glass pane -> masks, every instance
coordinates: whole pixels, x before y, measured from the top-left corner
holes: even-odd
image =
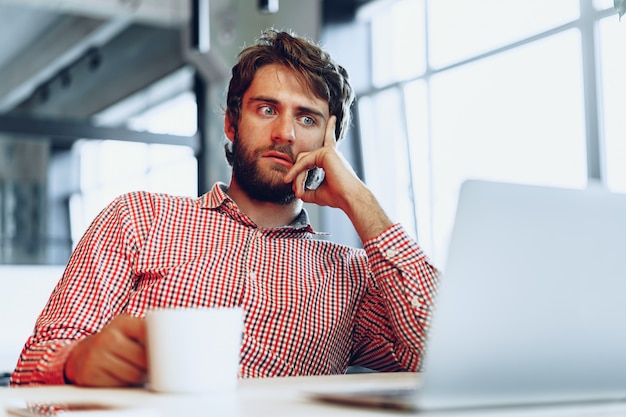
[[[80,156],[80,189],[88,189],[100,186],[107,183],[122,182],[129,177],[143,175],[148,171],[149,163],[147,156],[148,144],[140,143],[109,140],[90,140],[77,142],[75,150]]]
[[[415,198],[414,199],[417,227],[417,236],[421,246],[432,259],[438,264],[434,247],[434,239],[432,227],[431,175],[430,144],[428,129],[429,112],[428,107],[428,92],[426,82],[421,79],[407,84],[404,90],[405,98],[405,108],[407,123],[407,132],[409,140],[409,161],[412,174],[412,179]]]
[[[442,67],[511,43],[571,21],[579,17],[579,0],[528,0],[516,2],[497,0],[451,1],[436,0],[428,2],[428,11],[430,54],[430,62],[432,67]]]
[[[603,10],[614,7],[614,0],[593,0],[593,4],[595,8],[599,10]]]
[[[603,112],[601,121],[604,135],[606,154],[606,168],[607,184],[612,190],[626,192],[626,147],[626,131],[624,127],[626,120],[626,53],[626,39],[624,22],[620,22],[614,17],[602,19],[599,25],[600,39],[600,53],[601,57],[600,68],[602,91],[602,106]]]
[[[382,86],[387,85],[395,81],[407,79],[418,75],[424,72],[426,67],[424,9],[423,0],[401,0],[392,3],[388,6],[376,10],[376,14],[372,19],[372,52],[373,66],[372,70],[373,82],[375,86]]]
[[[128,127],[133,130],[146,131],[153,133],[159,133],[186,136],[190,136],[194,135],[197,129],[197,111],[195,95],[191,92],[186,92],[178,96],[159,105],[152,108],[138,116],[130,118],[128,122]]]
[[[393,221],[401,222],[409,233],[416,237],[414,216],[413,195],[411,185],[407,141],[404,121],[402,117],[402,100],[398,89],[389,89],[370,97],[365,97],[359,101],[358,106],[365,172],[365,181],[376,196]]]
[[[143,143],[139,143],[106,140],[99,142],[98,153],[101,169],[99,173],[100,182],[106,184],[110,184],[118,182],[125,182],[128,178],[146,175],[149,168],[148,151],[150,145]]]
[[[517,49],[465,66],[441,73],[433,78],[431,86],[432,118],[433,226],[438,254],[445,253],[456,206],[456,201],[461,182],[469,177],[537,184],[582,187],[586,184],[586,157],[581,55],[579,31],[571,30]]]
[[[147,190],[157,192],[194,197],[198,194],[197,186],[198,164],[192,149],[187,147],[168,145],[150,145],[150,154],[151,168],[148,176],[149,186]]]

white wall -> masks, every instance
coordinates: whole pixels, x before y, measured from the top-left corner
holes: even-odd
[[[43,308],[49,296],[64,270],[64,266],[9,266],[1,265],[0,270],[0,293],[1,297],[0,304],[0,372],[11,372],[14,368],[22,348],[26,340],[31,333],[36,319]]]

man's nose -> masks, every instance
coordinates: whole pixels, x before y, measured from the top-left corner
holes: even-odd
[[[293,118],[282,114],[280,118],[279,116],[275,121],[272,135],[274,141],[280,142],[284,142],[293,143],[295,139],[295,122]]]

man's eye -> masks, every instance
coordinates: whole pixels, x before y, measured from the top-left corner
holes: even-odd
[[[261,108],[261,110],[262,114],[267,115],[272,115],[274,114],[274,110],[270,107],[265,106]]]
[[[305,117],[302,117],[302,122],[306,125],[315,125],[315,119],[311,117],[307,116],[303,116]]]

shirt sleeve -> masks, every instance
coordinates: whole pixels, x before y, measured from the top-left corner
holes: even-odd
[[[439,279],[439,274],[415,240],[408,235],[401,225],[395,224],[378,236],[365,242],[364,247],[366,252],[371,273],[367,289],[357,312],[353,338],[354,343],[351,364],[383,371],[416,371],[420,370]]]
[[[146,210],[131,210],[124,195],[116,199],[96,217],[81,239],[69,260],[63,276],[53,291],[46,305],[36,322],[34,331],[25,344],[11,378],[11,385],[65,384],[64,365],[69,354],[78,341],[99,331],[114,317],[122,312],[129,298],[133,283],[133,261],[136,256],[138,245],[134,224],[138,213]]]

